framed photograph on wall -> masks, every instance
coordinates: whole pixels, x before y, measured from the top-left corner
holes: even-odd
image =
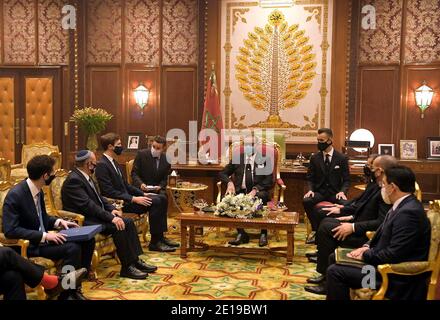
[[[416,160],[418,159],[417,148],[417,140],[400,140],[400,159],[403,160]]]
[[[130,150],[138,150],[141,145],[141,140],[142,134],[138,133],[128,133],[127,136],[127,149]]]
[[[440,160],[440,137],[429,137],[427,138],[428,146],[428,153],[427,151],[428,159],[431,160]]]
[[[394,157],[395,155],[395,145],[393,144],[379,144],[378,147],[378,153],[381,155],[389,155]]]

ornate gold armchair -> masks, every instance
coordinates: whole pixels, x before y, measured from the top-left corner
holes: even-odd
[[[0,181],[10,181],[11,175],[11,166],[10,161],[3,158],[0,158]]]
[[[52,157],[56,160],[55,169],[61,169],[62,154],[59,150],[58,146],[54,146],[46,143],[35,143],[28,145],[23,145],[22,152],[21,163],[19,164],[12,165],[11,178],[16,181],[24,179],[27,177],[27,173],[26,166],[29,160],[35,156],[40,155],[46,154]]]
[[[438,200],[430,203],[429,210],[427,214],[431,224],[431,240],[428,261],[405,262],[397,264],[387,264],[378,266],[378,270],[382,277],[382,283],[381,287],[377,292],[369,289],[364,289],[352,290],[351,293],[352,299],[357,300],[364,300],[368,299],[377,300],[384,300],[389,284],[389,275],[395,275],[412,276],[430,272],[431,274],[428,290],[427,300],[434,300],[440,269],[440,201]]]
[[[128,184],[132,185],[132,180],[131,173],[133,168],[134,162],[134,160],[129,160],[131,161],[126,162],[126,172],[127,180]]]

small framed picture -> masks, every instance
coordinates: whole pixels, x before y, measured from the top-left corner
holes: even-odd
[[[429,137],[427,138],[428,144],[428,159],[433,160],[440,160],[440,137]]]
[[[400,140],[400,156],[401,160],[416,160],[418,159],[417,148],[417,140]]]
[[[142,135],[139,133],[131,133],[127,134],[127,149],[130,150],[138,150],[141,144],[140,142],[141,138]]]
[[[393,144],[379,144],[378,147],[378,153],[381,155],[389,155],[394,157],[395,155],[395,145]]]

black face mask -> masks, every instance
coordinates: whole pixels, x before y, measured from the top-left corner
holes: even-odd
[[[123,147],[121,146],[115,146],[115,147],[114,151],[116,155],[121,155],[123,151]]]
[[[92,165],[91,168],[89,165],[89,169],[92,176],[95,172],[96,165]]]
[[[332,146],[332,144],[331,140],[329,144],[328,141],[326,142],[318,142],[317,146],[319,151],[323,151],[322,152],[326,150],[331,144]]]
[[[54,175],[50,175],[47,181],[46,179],[45,182],[46,186],[49,186],[53,180],[54,180],[56,176]]]

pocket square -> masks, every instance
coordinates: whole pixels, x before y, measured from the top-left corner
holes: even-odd
[[[336,165],[334,169],[340,169],[340,166],[338,164],[337,167]]]

